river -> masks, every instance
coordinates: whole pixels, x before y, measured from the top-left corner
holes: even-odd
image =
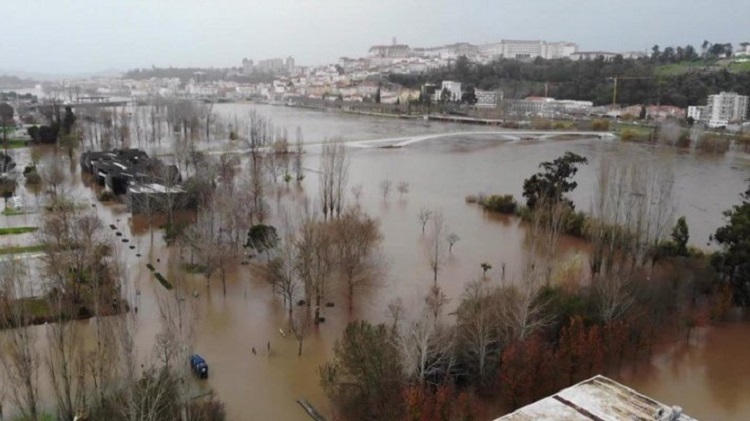
[[[201,389],[214,389],[225,403],[232,420],[304,420],[308,418],[294,400],[304,397],[325,415],[331,411],[318,384],[318,366],[332,357],[333,344],[350,318],[362,317],[374,321],[385,321],[387,305],[398,297],[409,307],[420,303],[433,281],[426,254],[426,241],[416,214],[424,207],[441,211],[449,230],[460,237],[437,278],[454,306],[466,284],[481,277],[480,263],[491,263],[487,282],[501,282],[501,268],[504,264],[509,277],[518,273],[525,256],[524,244],[525,232],[517,219],[488,214],[464,201],[466,195],[480,193],[511,193],[520,199],[523,180],[536,171],[539,163],[572,151],[589,158],[590,164],[582,168],[575,179],[580,183],[572,197],[580,210],[589,210],[598,164],[603,157],[619,160],[654,161],[675,169],[676,215],[686,215],[693,246],[706,248],[711,233],[722,224],[721,212],[737,202],[750,177],[750,159],[744,155],[709,156],[666,148],[592,138],[575,140],[514,140],[493,132],[496,128],[359,116],[282,107],[242,104],[218,104],[213,110],[227,118],[246,115],[252,108],[272,118],[277,127],[286,127],[291,135],[301,126],[307,146],[303,166],[308,169],[318,168],[319,141],[340,136],[348,142],[476,131],[486,134],[444,136],[395,149],[351,148],[349,186],[362,185],[361,206],[380,221],[384,237],[383,248],[388,267],[380,286],[356,297],[354,314],[350,315],[342,298],[334,299],[336,307],[325,309],[326,321],[304,341],[302,357],[296,355],[297,342],[278,333],[287,323],[280,301],[263,282],[253,277],[247,266],[237,266],[229,275],[227,296],[222,295],[220,282],[214,281],[210,290],[192,300],[200,316],[196,325],[196,350],[207,359],[212,373]],[[741,398],[750,394],[749,367],[742,351],[750,346],[750,323],[738,322],[712,328],[698,341],[683,349],[676,345],[656,354],[652,362],[622,380],[659,400],[684,407],[686,412],[703,419],[750,419],[750,406]],[[136,342],[142,354],[146,356],[160,327],[156,296],[165,292],[144,266],[150,260],[162,273],[169,273],[169,257],[158,232],[152,244],[147,230],[119,205],[97,205],[97,210],[107,225],[115,223],[136,248],[121,247],[129,273],[128,294],[135,303],[135,291],[139,289]],[[582,241],[565,237],[560,248],[559,259],[568,259],[587,251]],[[94,201],[95,191],[82,185],[77,173],[70,190],[84,200]],[[1,225],[33,225],[33,215],[0,217]],[[313,196],[317,194],[317,175],[309,170],[301,190]],[[395,184],[388,198],[384,199],[379,190],[380,181],[387,178]],[[206,292],[203,277],[188,275],[185,281]],[[399,181],[409,182],[409,192],[401,196],[394,188]],[[17,160],[23,164],[29,153],[17,152]],[[94,322],[80,322],[84,328]],[[265,348],[270,341],[270,356]]]

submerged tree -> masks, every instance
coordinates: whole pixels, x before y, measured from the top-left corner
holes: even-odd
[[[324,219],[329,217],[340,216],[344,208],[344,202],[348,180],[349,160],[347,153],[346,147],[340,139],[335,139],[324,143],[320,164],[320,202],[322,207]]]
[[[353,309],[355,291],[371,286],[377,281],[384,267],[380,246],[382,239],[378,222],[356,208],[346,211],[340,218],[333,222],[332,230],[335,237],[335,249],[338,256],[338,266],[344,286],[344,290],[349,302],[349,311]]]
[[[735,303],[746,307],[750,301],[750,240],[750,188],[741,195],[742,203],[733,207],[723,213],[728,222],[725,226],[718,228],[712,238],[718,244],[722,247],[722,251],[715,253],[712,257],[712,264],[722,276],[725,281],[732,285]]]
[[[564,194],[574,190],[577,186],[577,182],[572,181],[578,170],[578,164],[588,164],[587,158],[581,156],[571,152],[567,152],[561,157],[557,158],[551,162],[543,162],[539,165],[544,170],[534,175],[524,181],[523,188],[523,195],[527,200],[527,205],[530,209],[534,209],[538,202],[543,201],[550,205],[560,202],[568,204],[572,210],[575,207],[570,199],[564,197]]]
[[[382,324],[373,325],[365,321],[355,321],[347,326],[341,339],[336,341],[334,349],[334,361],[320,367],[321,384],[327,396],[342,414],[348,419],[372,420],[399,419],[403,416],[403,399],[401,392],[404,381],[401,368],[401,356],[395,342],[391,329]]]

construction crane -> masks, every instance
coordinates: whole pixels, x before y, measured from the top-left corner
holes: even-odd
[[[613,97],[612,104],[613,108],[616,106],[617,102],[616,103],[617,96],[618,80],[641,80],[645,79],[649,80],[652,79],[658,79],[658,93],[657,102],[658,102],[657,106],[660,105],[661,89],[661,79],[653,76],[649,77],[642,77],[620,76],[615,76],[607,79],[613,81]]]

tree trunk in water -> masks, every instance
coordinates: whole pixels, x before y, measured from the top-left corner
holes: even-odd
[[[353,284],[350,280],[349,284],[348,289],[349,287],[349,312],[351,313],[353,309]]]
[[[301,356],[302,350],[302,345],[303,341],[301,340],[297,341],[299,342],[298,352],[298,356]]]

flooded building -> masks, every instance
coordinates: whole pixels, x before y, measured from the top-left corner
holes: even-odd
[[[81,154],[80,163],[82,171],[93,175],[97,183],[108,188],[115,194],[125,194],[131,184],[140,183],[158,183],[166,185],[173,185],[182,181],[179,171],[175,165],[167,165],[156,159],[150,158],[144,151],[137,149],[124,149],[104,152],[85,152]]]
[[[684,414],[681,407],[671,406],[659,402],[604,376],[599,375],[562,390],[552,396],[542,399],[495,420],[496,421],[559,420],[574,421],[578,420],[585,421],[646,420],[663,421],[694,421],[694,419]]]
[[[150,214],[164,212],[169,208],[181,209],[187,205],[187,192],[180,186],[165,186],[161,184],[153,183],[149,183],[141,184],[139,183],[130,185],[127,192],[127,202],[128,210],[133,214]]]

